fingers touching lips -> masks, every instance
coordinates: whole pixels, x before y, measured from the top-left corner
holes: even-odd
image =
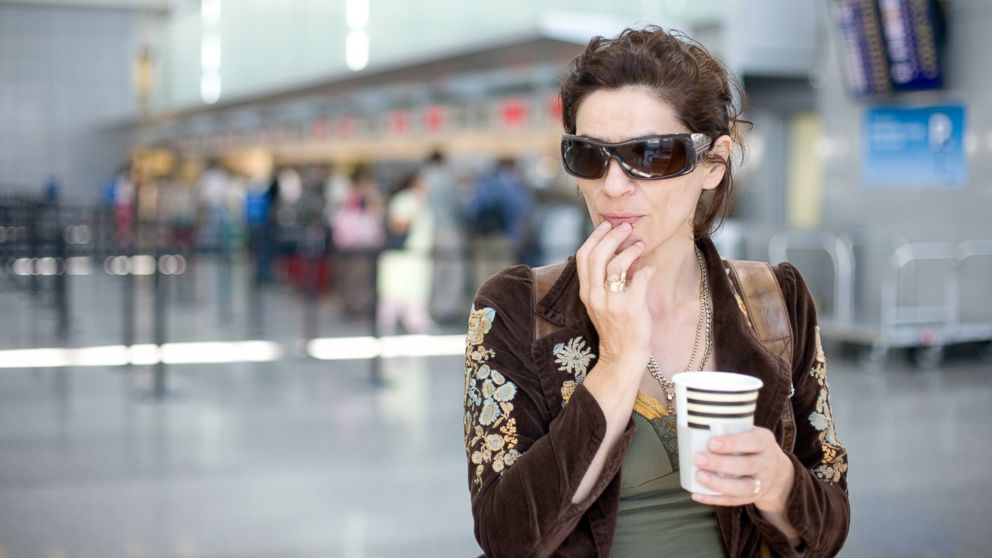
[[[603,214],[601,216],[604,221],[609,221],[612,227],[617,227],[624,223],[629,223],[632,227],[643,217],[639,215],[619,214]]]

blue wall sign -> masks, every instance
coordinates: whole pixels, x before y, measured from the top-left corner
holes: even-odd
[[[966,157],[964,145],[965,110],[961,104],[918,108],[871,108],[867,110],[864,125],[864,163],[863,172],[864,182],[870,186],[913,187],[963,187],[967,181]]]

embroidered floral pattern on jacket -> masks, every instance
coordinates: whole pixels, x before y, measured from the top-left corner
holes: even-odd
[[[848,468],[846,461],[846,449],[837,439],[829,401],[829,389],[826,379],[826,365],[819,332],[819,326],[815,332],[815,342],[816,352],[813,365],[810,374],[816,379],[820,386],[820,390],[815,409],[809,416],[809,421],[813,428],[818,431],[822,454],[821,464],[813,468],[812,472],[820,479],[832,483],[839,481]]]
[[[466,341],[466,357],[464,434],[466,442],[466,451],[476,466],[473,484],[480,485],[487,466],[499,475],[517,460],[521,454],[515,449],[518,442],[516,420],[511,416],[513,409],[513,400],[517,392],[517,386],[496,370],[491,368],[488,362],[496,353],[482,344],[485,336],[491,329],[496,317],[495,309],[489,308],[477,310],[473,307],[469,317]]]
[[[596,356],[592,351],[592,347],[588,347],[581,336],[569,339],[567,343],[558,343],[553,349],[558,370],[572,375],[574,379],[567,380],[562,384],[561,393],[563,406],[569,401],[576,388],[586,377],[590,363]]]

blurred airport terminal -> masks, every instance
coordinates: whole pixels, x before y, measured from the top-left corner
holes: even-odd
[[[560,162],[561,107],[556,84],[567,64],[591,38],[650,23],[685,31],[713,51],[740,77],[749,98],[747,143],[732,217],[714,237],[724,257],[795,262],[815,296],[827,352],[835,422],[850,455],[851,532],[842,557],[987,557],[992,546],[992,436],[992,334],[992,3],[987,0],[501,0],[0,0],[0,558],[177,558],[448,557],[479,555],[470,509],[462,424],[465,322],[475,288],[493,273],[515,263],[543,265],[572,255],[591,229],[584,205]]]

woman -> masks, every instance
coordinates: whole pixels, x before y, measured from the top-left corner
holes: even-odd
[[[336,270],[338,290],[342,297],[346,314],[352,317],[366,317],[373,306],[375,284],[372,283],[375,273],[376,258],[374,253],[383,245],[385,238],[383,223],[384,204],[372,168],[359,163],[352,171],[349,189],[340,207],[331,220],[332,238],[337,251]]]
[[[428,306],[431,292],[433,233],[433,217],[428,202],[426,185],[420,173],[412,173],[404,178],[388,200],[386,213],[387,249],[380,255],[378,278],[379,300],[377,317],[380,334],[390,335],[395,333],[397,320],[402,320],[404,328],[411,333],[426,333],[433,328]]]
[[[614,39],[594,38],[562,79],[564,168],[575,177],[596,228],[546,291],[538,294],[534,271],[521,265],[496,275],[479,289],[470,318],[466,352],[465,435],[476,537],[488,556],[833,556],[842,546],[849,525],[846,452],[835,437],[812,299],[796,269],[787,263],[773,269],[788,315],[791,358],[781,358],[762,343],[708,235],[726,213],[732,185],[731,152],[742,122],[734,105],[736,81],[703,47],[683,36],[652,27],[626,31]],[[704,369],[742,372],[763,379],[752,432],[714,437],[707,452],[695,456],[700,482],[722,496],[691,495],[679,487],[677,447],[672,429],[671,377],[676,373]]]

